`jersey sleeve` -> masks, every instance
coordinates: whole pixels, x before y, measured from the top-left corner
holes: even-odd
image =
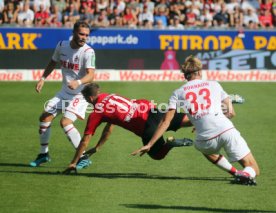
[[[230,96],[224,91],[224,90],[221,85],[217,82],[218,88],[219,86],[219,91],[222,91],[220,92],[221,96],[221,99],[222,101],[227,98]]]
[[[102,120],[102,114],[98,112],[95,112],[95,111],[91,113],[88,119],[86,127],[84,133],[86,135],[94,135],[95,132],[98,126],[101,124]]]
[[[175,90],[169,99],[169,104],[168,105],[169,109],[177,109],[177,105],[178,99],[177,90]]]
[[[94,50],[91,48],[87,48],[84,52],[84,66],[87,70],[87,68],[91,68],[95,69],[95,64],[96,58]]]
[[[62,43],[62,41],[58,42],[58,43],[52,56],[52,60],[56,61],[57,63],[60,59],[60,51]]]

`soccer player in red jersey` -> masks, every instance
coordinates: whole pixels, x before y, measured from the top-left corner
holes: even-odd
[[[165,113],[155,108],[152,102],[144,99],[137,100],[133,100],[114,94],[100,93],[99,86],[95,83],[91,83],[81,91],[87,102],[93,104],[94,108],[93,112],[89,116],[83,137],[72,161],[68,168],[63,173],[70,173],[70,171],[78,169],[76,165],[82,155],[99,125],[104,122],[107,123],[97,144],[95,147],[86,152],[86,157],[90,156],[98,151],[108,138],[112,131],[114,125],[120,126],[134,133],[138,136],[142,138],[143,144],[146,145],[153,135]],[[193,141],[188,138],[168,140],[166,142],[162,136],[148,153],[151,158],[157,160],[162,160],[173,147],[188,146],[192,145]],[[168,129],[169,130],[175,131],[184,126],[191,126],[191,125],[185,114],[176,112]]]

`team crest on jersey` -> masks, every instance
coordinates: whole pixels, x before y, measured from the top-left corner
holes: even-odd
[[[74,63],[79,63],[79,57],[77,55],[74,59]]]

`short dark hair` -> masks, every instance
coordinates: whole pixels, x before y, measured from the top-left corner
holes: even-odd
[[[88,23],[84,21],[79,21],[75,23],[73,28],[73,32],[75,32],[81,27],[88,28],[90,31],[90,27]]]
[[[99,93],[99,89],[100,89],[99,85],[95,83],[91,83],[87,85],[86,85],[81,92],[85,98],[86,99],[91,96],[95,96]]]

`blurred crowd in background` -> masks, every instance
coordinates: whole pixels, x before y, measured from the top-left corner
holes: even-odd
[[[276,26],[276,0],[177,0],[0,0],[0,26],[39,27],[67,27],[71,28],[76,21],[80,20],[84,20],[92,26],[98,28],[113,28],[148,29],[211,29],[274,29]]]

